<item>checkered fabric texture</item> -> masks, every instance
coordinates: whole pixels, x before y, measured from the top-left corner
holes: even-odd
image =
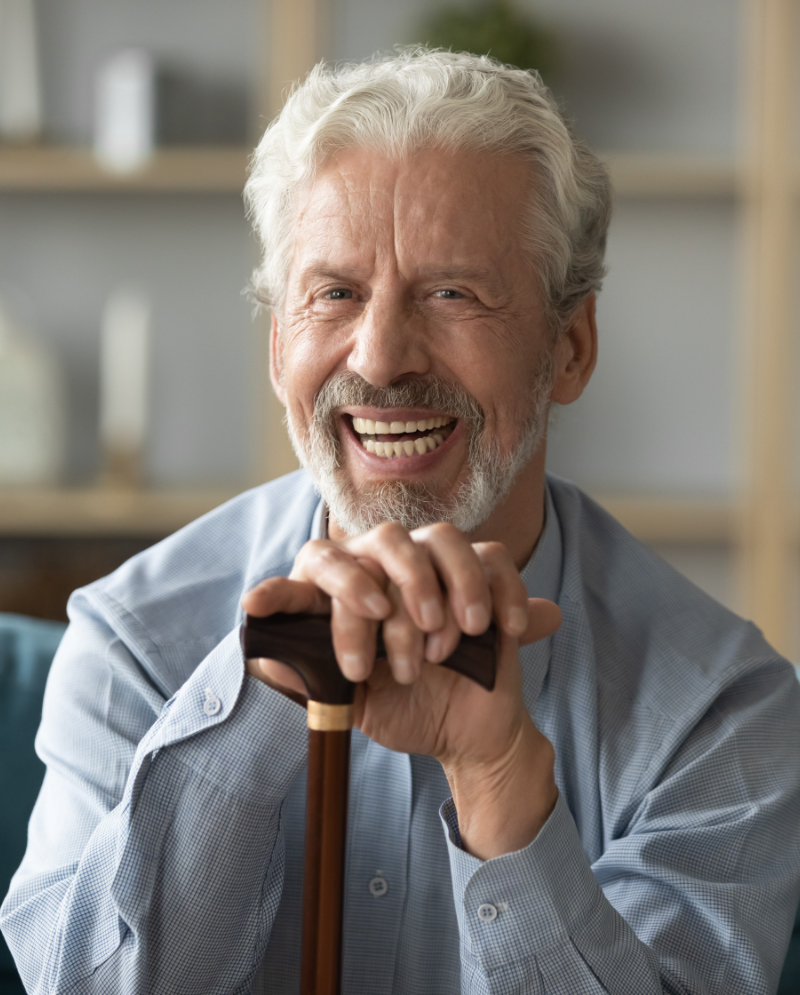
[[[441,768],[430,758],[392,753],[354,733],[342,990],[348,995],[536,994],[549,995],[756,995],[775,991],[800,890],[800,690],[792,668],[774,653],[753,626],[736,618],[676,574],[573,486],[550,477],[546,529],[524,576],[530,595],[556,598],[565,618],[557,635],[522,651],[526,704],[555,748],[559,803],[537,838],[525,849],[483,863],[461,849],[456,815]],[[36,747],[48,770],[31,822],[28,851],[2,907],[2,926],[29,992],[188,995],[298,992],[302,884],[305,733],[304,710],[244,673],[238,637],[240,595],[266,576],[286,575],[300,546],[320,529],[321,507],[309,478],[301,472],[242,495],[72,597],[69,628],[53,664]]]

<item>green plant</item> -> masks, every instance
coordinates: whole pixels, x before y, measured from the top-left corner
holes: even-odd
[[[421,38],[430,46],[490,56],[522,69],[536,69],[546,80],[558,66],[558,44],[553,34],[528,20],[517,11],[508,0],[488,0],[477,8],[469,9],[452,6],[439,9],[422,25]]]

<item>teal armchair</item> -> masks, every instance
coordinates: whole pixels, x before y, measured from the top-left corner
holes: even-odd
[[[26,847],[27,823],[42,781],[45,768],[34,752],[33,742],[41,717],[43,692],[51,661],[65,629],[64,624],[0,613],[0,800],[0,897],[6,894],[11,877],[20,863]],[[0,937],[0,995],[22,995],[24,990],[5,940]]]
[[[65,629],[63,624],[0,613],[0,800],[0,896],[5,895],[11,877],[22,859],[26,844],[27,825],[44,773],[44,766],[35,755],[33,742],[41,718],[42,698],[50,663]],[[799,909],[778,995],[800,995],[800,913]],[[0,938],[0,995],[25,995],[5,941]]]

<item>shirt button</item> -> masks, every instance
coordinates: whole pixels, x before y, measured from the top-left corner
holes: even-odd
[[[215,696],[210,688],[205,688],[206,699],[203,706],[205,714],[209,716],[216,715],[220,710],[222,706],[220,700]]]
[[[384,877],[376,876],[371,879],[368,886],[371,894],[375,897],[382,897],[388,892],[389,888],[388,883]]]
[[[498,915],[498,911],[494,904],[487,903],[479,905],[478,912],[478,916],[481,921],[486,923],[494,921]]]

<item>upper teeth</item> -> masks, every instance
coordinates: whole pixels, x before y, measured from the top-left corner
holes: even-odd
[[[386,422],[354,417],[353,426],[356,432],[360,434],[402,434],[426,431],[441,427],[453,420],[448,417],[436,417],[423,420]]]

